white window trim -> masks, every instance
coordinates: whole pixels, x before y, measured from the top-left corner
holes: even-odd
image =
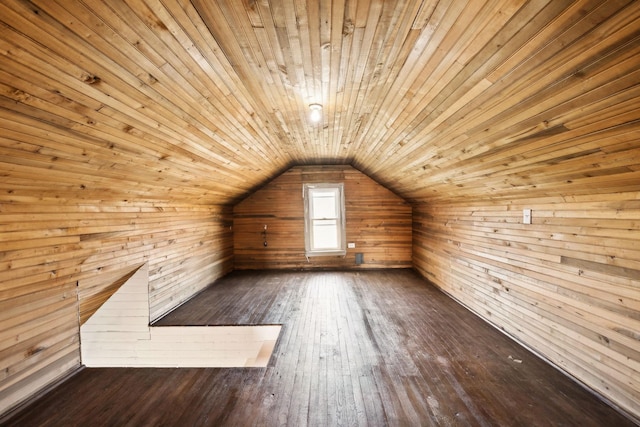
[[[344,183],[314,183],[312,184],[303,184],[305,236],[305,253],[306,257],[321,256],[346,256],[346,228]],[[309,209],[310,205],[310,199],[309,194],[310,190],[325,188],[337,189],[339,193],[339,205],[338,214],[340,215],[338,223],[339,236],[338,241],[340,246],[338,249],[324,250],[315,250],[311,248],[311,234],[312,222]]]

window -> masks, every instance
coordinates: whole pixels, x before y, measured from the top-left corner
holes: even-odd
[[[345,233],[343,184],[304,184],[305,218],[305,242],[306,256],[335,255],[346,255],[345,244],[346,240]]]

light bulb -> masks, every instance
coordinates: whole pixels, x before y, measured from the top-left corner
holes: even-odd
[[[309,106],[310,110],[310,120],[313,122],[319,122],[322,118],[322,106],[319,104],[312,104]]]

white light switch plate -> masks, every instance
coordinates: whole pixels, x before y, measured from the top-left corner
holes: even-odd
[[[531,224],[531,209],[523,209],[523,224]]]

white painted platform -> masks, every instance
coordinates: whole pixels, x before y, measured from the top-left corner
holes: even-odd
[[[281,325],[237,326],[149,326],[148,267],[146,263],[81,326],[81,351],[82,363],[88,367],[263,367],[267,365],[281,329]]]

